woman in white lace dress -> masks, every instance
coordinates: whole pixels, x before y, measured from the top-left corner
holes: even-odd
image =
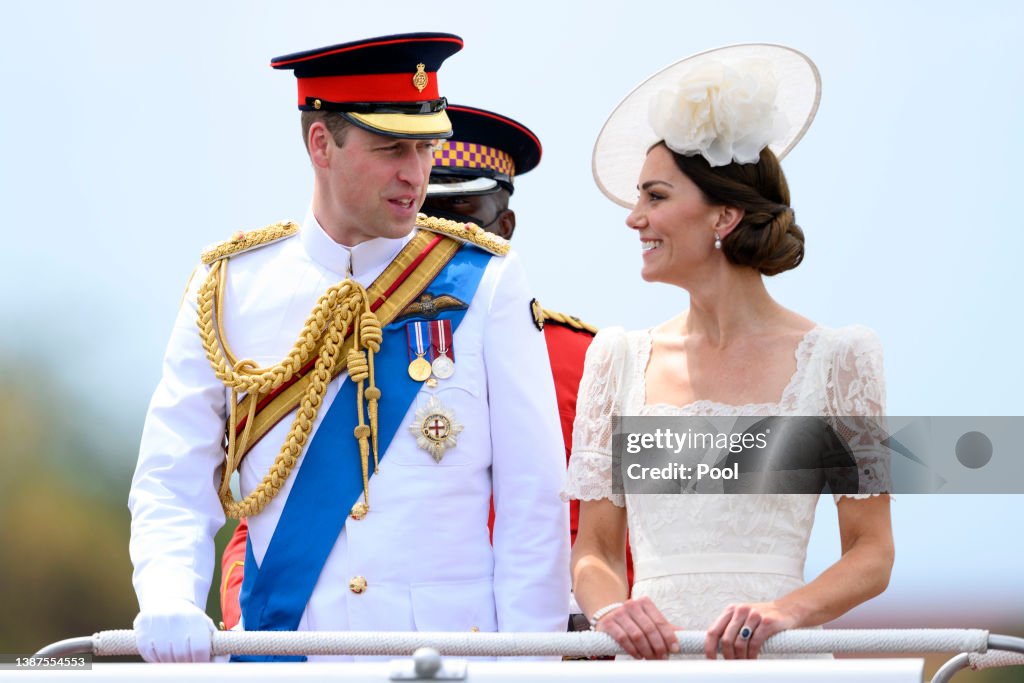
[[[843,553],[836,563],[805,585],[803,567],[818,496],[805,494],[616,494],[612,488],[612,415],[692,416],[881,416],[885,413],[882,351],[876,335],[865,327],[825,328],[780,305],[768,294],[762,278],[796,267],[803,258],[803,233],[796,223],[784,175],[772,147],[784,154],[802,134],[816,109],[784,112],[798,124],[796,134],[781,121],[779,94],[793,88],[764,64],[791,58],[766,46],[752,63],[740,47],[686,59],[658,88],[675,79],[677,90],[651,97],[650,124],[658,142],[645,153],[637,187],[641,191],[625,223],[639,236],[644,280],[674,284],[689,292],[690,309],[652,328],[628,333],[619,328],[602,329],[590,347],[579,392],[572,453],[563,497],[583,500],[572,561],[576,600],[598,629],[612,635],[633,658],[661,658],[679,649],[673,630],[707,630],[706,657],[755,658],[767,638],[783,629],[815,627],[833,619],[886,589],[894,557],[885,462],[858,456],[861,495],[835,497]],[[612,114],[595,151],[595,174],[603,191],[622,204],[629,187],[601,165],[602,144],[616,131],[616,115],[631,102],[632,95]],[[636,572],[631,596],[624,576],[627,528]],[[808,72],[817,88],[817,73],[812,64]]]

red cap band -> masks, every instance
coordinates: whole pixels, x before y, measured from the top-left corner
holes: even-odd
[[[425,72],[427,83],[421,92],[413,82],[415,72],[411,69],[409,73],[397,74],[367,74],[359,75],[298,78],[298,106],[305,106],[308,98],[320,99],[330,102],[414,102],[439,99],[435,72]]]

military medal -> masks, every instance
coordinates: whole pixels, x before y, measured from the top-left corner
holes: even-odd
[[[410,363],[408,367],[408,374],[415,381],[423,382],[430,377],[432,369],[431,364],[425,357],[427,350],[424,344],[422,322],[412,322],[407,325],[407,335],[409,342],[410,357],[414,354],[416,356]]]
[[[426,381],[430,377],[432,369],[431,364],[422,357],[419,357],[410,363],[408,370],[410,377],[414,380],[420,382]]]
[[[417,410],[413,423],[408,427],[416,439],[418,446],[428,452],[436,462],[440,463],[446,450],[457,445],[457,437],[465,427],[456,421],[454,414],[451,410],[442,405],[436,396],[431,396],[427,404]]]
[[[451,359],[444,355],[439,356],[432,362],[431,367],[434,376],[440,379],[448,379],[455,373],[455,366]]]
[[[454,374],[455,368],[451,348],[452,336],[450,320],[445,319],[431,323],[430,331],[437,353],[431,365],[434,376],[440,379],[448,379]]]

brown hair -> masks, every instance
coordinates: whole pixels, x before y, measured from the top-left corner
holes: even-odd
[[[352,124],[342,116],[334,112],[322,111],[302,111],[301,116],[301,123],[303,142],[308,152],[308,137],[309,131],[313,123],[319,121],[323,123],[333,138],[338,147],[343,146],[345,139],[345,134],[347,130]]]
[[[733,206],[744,210],[744,216],[735,229],[722,239],[722,251],[731,263],[755,268],[762,274],[770,276],[792,269],[800,264],[804,255],[804,233],[795,221],[795,214],[791,207],[788,185],[778,159],[770,149],[764,148],[757,163],[745,164],[732,163],[712,168],[701,155],[685,156],[672,152],[676,165],[701,190],[708,204]]]

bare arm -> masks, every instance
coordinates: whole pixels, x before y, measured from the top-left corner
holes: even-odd
[[[626,571],[626,510],[605,499],[581,502],[579,530],[572,552],[572,578],[577,601],[588,617],[605,606],[621,603],[621,607],[617,607],[600,618],[595,628],[611,635],[633,658],[662,659],[679,650],[674,628],[664,617],[649,598],[630,599]]]
[[[649,599],[630,600],[626,569],[626,539],[627,521],[624,495],[613,490],[612,426],[614,415],[621,413],[619,398],[621,379],[626,370],[630,353],[625,332],[620,328],[606,328],[596,336],[587,353],[585,367],[578,394],[579,400],[573,431],[573,450],[563,495],[581,500],[578,534],[572,551],[571,570],[577,602],[589,617],[600,611],[596,628],[609,634],[632,656],[638,658],[664,658],[669,651],[677,651],[678,646],[673,629]],[[601,609],[617,604],[622,606],[607,610]]]
[[[626,530],[626,511],[606,499],[580,502],[579,528],[576,541],[572,549],[571,571],[575,595],[578,603],[587,615],[591,615],[597,610],[611,603],[625,601],[628,597],[625,554]]]
[[[765,639],[785,629],[816,626],[835,619],[856,606],[879,594],[887,587],[894,559],[894,546],[891,527],[889,495],[883,494],[865,499],[842,498],[837,504],[842,550],[842,557],[811,582],[774,601],[730,605],[709,630],[705,642],[705,656],[714,659],[719,644],[725,658],[756,658]],[[740,636],[744,626],[752,631],[748,639]]]
[[[884,494],[865,499],[841,498],[837,505],[842,553],[841,558],[810,583],[779,600],[803,615],[801,626],[815,626],[833,620],[858,605],[880,594],[887,587],[893,565],[895,553],[891,525],[889,494]]]

